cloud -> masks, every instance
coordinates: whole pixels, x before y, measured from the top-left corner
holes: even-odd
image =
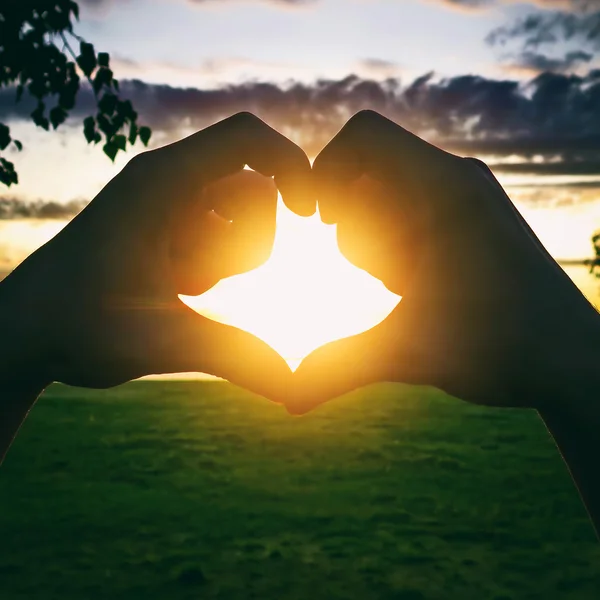
[[[380,78],[384,77],[385,78],[396,77],[400,75],[402,68],[400,64],[394,61],[377,58],[365,58],[357,62],[356,69],[358,73],[369,77]]]
[[[78,5],[79,3],[83,17],[102,18],[106,17],[109,13],[116,5],[115,0],[78,0]],[[132,0],[118,0],[121,2],[125,1],[129,2]]]
[[[226,0],[230,3],[255,3],[261,2],[285,8],[292,8],[308,6],[318,3],[321,0]],[[189,3],[197,5],[221,4],[225,3],[225,0],[187,0]]]
[[[486,38],[489,45],[505,45],[514,40],[522,42],[524,48],[538,48],[543,45],[554,44],[560,41],[573,42],[590,48],[595,51],[600,50],[600,10],[588,13],[560,12],[535,12],[520,18],[511,24],[495,28]]]
[[[594,57],[591,53],[578,50],[568,52],[561,57],[555,57],[529,50],[526,50],[521,53],[507,56],[507,62],[501,67],[508,73],[512,73],[519,75],[534,76],[548,71],[565,73],[573,71],[592,61]]]
[[[174,2],[185,3],[197,7],[222,7],[225,5],[244,4],[264,4],[282,9],[304,8],[318,3],[322,0],[162,0],[165,2]],[[86,16],[105,17],[113,7],[118,4],[113,0],[78,0],[79,4],[86,13]]]
[[[14,197],[0,197],[0,220],[25,219],[29,218],[40,219],[64,219],[73,217],[83,209],[88,202],[85,200],[76,200],[66,203],[61,203],[53,201],[40,200],[34,201],[27,201]]]
[[[154,82],[174,86],[213,88],[217,86],[222,86],[224,82],[231,83],[251,80],[267,80],[273,82],[283,82],[291,80],[310,81],[314,80],[314,70],[300,63],[272,60],[261,60],[236,55],[207,58],[192,64],[183,65],[167,61],[139,61],[127,56],[117,54],[111,57],[111,66],[119,79],[137,79],[150,83]],[[368,57],[354,62],[352,68],[354,73],[365,78],[380,80],[399,77],[405,73],[405,69],[399,62],[373,57]]]
[[[496,0],[432,0],[439,3],[441,3],[449,7],[462,10],[465,9],[469,10],[474,9],[488,8],[489,7],[496,3]]]
[[[572,12],[583,13],[590,12],[600,7],[600,0],[529,0],[529,4],[544,10],[562,10]],[[460,9],[482,9],[511,4],[519,3],[523,3],[523,0],[432,0],[450,7]]]
[[[283,84],[253,81],[213,89],[183,88],[132,80],[121,80],[121,93],[132,100],[140,115],[140,120],[154,128],[160,141],[170,141],[194,130],[198,130],[239,111],[252,111],[299,143],[312,157],[326,144],[352,114],[367,108],[380,112],[414,132],[452,151],[462,154],[505,156],[512,154],[528,157],[539,155],[573,161],[600,159],[600,70],[595,69],[582,76],[545,72],[524,83],[509,79],[493,79],[471,75],[438,79],[430,72],[405,85],[398,79],[374,80],[353,75],[340,79],[324,79],[308,83],[293,81]],[[26,119],[35,105],[27,96],[17,105],[14,101],[14,90],[0,90],[0,123]],[[85,88],[73,115],[79,119],[94,111],[93,95]]]
[[[600,0],[529,0],[530,11],[512,22],[493,29],[486,38],[488,44],[494,46],[520,45],[520,51],[516,56],[513,52],[514,64],[508,65],[509,68],[533,71],[554,70],[562,71],[571,68],[579,61],[589,62],[595,53],[600,50]],[[506,6],[510,4],[524,3],[520,0],[435,0],[449,7],[471,10]],[[555,46],[559,41],[574,46],[561,57],[550,56],[546,53],[539,53],[540,46]]]
[[[119,79],[140,79],[145,81],[165,83],[172,85],[206,85],[213,82],[231,81],[253,77],[273,79],[285,79],[293,75],[300,76],[307,69],[299,65],[287,62],[259,60],[247,57],[237,56],[226,56],[215,58],[208,58],[192,64],[184,65],[166,61],[140,61],[117,54],[111,57],[111,66]]]
[[[228,0],[229,4],[238,3],[253,3],[264,2],[269,4],[278,5],[282,7],[296,7],[314,4],[321,0]],[[99,9],[114,3],[114,0],[79,0],[80,5],[94,9]],[[196,5],[221,4],[226,3],[226,0],[186,0],[188,3]],[[171,3],[174,0],[164,0]]]

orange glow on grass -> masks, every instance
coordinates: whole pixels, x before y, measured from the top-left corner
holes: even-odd
[[[281,354],[293,370],[313,350],[328,342],[367,330],[379,323],[392,311],[399,301],[399,297],[386,289],[382,282],[348,262],[337,247],[335,226],[322,223],[318,214],[308,218],[299,217],[285,207],[280,197],[278,209],[276,238],[271,256],[265,264],[250,272],[223,280],[206,293],[197,297],[181,296],[182,300],[190,307],[211,319],[247,330],[265,341]]]

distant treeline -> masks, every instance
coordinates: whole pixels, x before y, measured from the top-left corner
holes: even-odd
[[[591,266],[592,259],[557,259],[557,262],[562,266]]]
[[[30,201],[14,198],[0,198],[0,220],[33,218],[44,219],[64,219],[73,217],[78,213],[88,204],[88,200],[75,200],[65,203],[41,200]]]

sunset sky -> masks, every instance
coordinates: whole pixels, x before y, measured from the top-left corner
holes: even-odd
[[[102,50],[110,51],[116,76],[122,81],[124,93],[133,99],[144,121],[155,128],[154,144],[163,144],[239,110],[252,110],[301,143],[310,154],[315,154],[350,114],[364,107],[375,108],[431,140],[460,153],[483,155],[494,163],[511,162],[527,162],[509,168],[520,174],[585,175],[595,181],[600,171],[598,155],[600,88],[600,0],[541,0],[531,3],[491,0],[84,0],[78,32]],[[85,93],[71,123],[50,136],[23,121],[32,108],[27,101],[14,105],[14,89],[0,90],[0,120],[8,122],[27,148],[15,157],[22,183],[3,195],[62,201],[91,198],[130,157],[123,156],[112,166],[97,148],[87,148],[79,127],[82,117],[91,107]],[[553,159],[553,165],[538,164]]]
[[[241,110],[250,110],[302,145],[312,159],[352,113],[364,108],[375,109],[436,144],[460,154],[479,156],[488,162],[550,252],[558,258],[585,258],[591,254],[590,235],[600,227],[600,0],[540,0],[523,3],[509,0],[82,0],[78,33],[109,54],[124,97],[132,99],[142,122],[154,128],[153,145],[163,145]],[[71,119],[54,134],[38,130],[26,120],[33,104],[26,98],[16,106],[13,89],[0,89],[0,118],[25,145],[23,152],[8,155],[16,164],[21,184],[0,190],[0,270],[8,270],[57,231],[118,172],[134,153],[130,152],[111,164],[99,148],[85,145],[80,120],[92,112],[91,94],[84,89]]]

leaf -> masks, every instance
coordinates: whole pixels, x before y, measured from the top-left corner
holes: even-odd
[[[152,133],[150,128],[146,126],[143,126],[139,128],[139,135],[140,139],[144,146],[147,146],[152,134]]]
[[[100,52],[99,54],[98,52],[98,65],[101,67],[109,67],[109,62],[110,58],[108,53],[104,52]]]
[[[137,118],[137,114],[133,108],[131,101],[127,100],[121,100],[118,105],[116,109],[118,114],[122,116],[125,119],[134,122]]]
[[[14,164],[5,159],[0,157],[0,182],[4,184],[9,187],[13,184],[18,184],[18,176],[14,168]]]
[[[100,111],[108,115],[112,115],[117,105],[118,99],[114,94],[110,93],[105,93],[102,97],[98,103],[98,107]]]
[[[90,77],[95,69],[96,69],[97,63],[95,52],[93,45],[86,42],[82,41],[80,45],[80,54],[76,60],[77,63],[87,77]]]
[[[66,120],[67,114],[63,108],[59,106],[55,106],[50,110],[49,117],[51,122],[54,129],[56,129]]]
[[[92,82],[93,87],[96,94],[98,94],[101,90],[104,85],[108,85],[111,83],[113,75],[111,70],[102,66],[97,72]]]
[[[138,128],[136,124],[132,123],[130,126],[129,135],[128,139],[130,144],[134,145],[137,139],[138,135]]]
[[[116,156],[119,150],[118,146],[111,142],[107,142],[103,147],[103,150],[106,155],[114,162]]]
[[[88,143],[91,143],[95,141],[97,132],[96,129],[96,123],[94,118],[95,117],[91,116],[84,119],[83,123],[84,127],[84,135]]]
[[[49,122],[45,115],[45,104],[40,101],[38,105],[34,111],[30,115],[35,124],[43,129],[48,130],[49,128]]]
[[[9,127],[1,123],[0,124],[0,150],[4,150],[11,142],[10,130]]]
[[[125,136],[126,135],[115,135],[111,143],[113,143],[120,150],[121,150],[125,151],[126,149],[127,140]]]
[[[99,128],[108,138],[112,136],[114,132],[113,130],[113,126],[109,118],[107,118],[105,114],[99,114],[97,117],[97,123]]]
[[[78,83],[76,88],[70,89],[66,87],[60,92],[58,101],[58,105],[66,111],[73,109],[75,105],[75,100],[78,89]]]
[[[93,44],[86,42],[83,40],[81,40],[80,45],[80,51],[81,55],[88,56],[94,55],[95,57],[95,50]]]
[[[18,140],[13,140],[14,145],[16,146],[19,151],[22,151],[23,147],[23,144]]]

